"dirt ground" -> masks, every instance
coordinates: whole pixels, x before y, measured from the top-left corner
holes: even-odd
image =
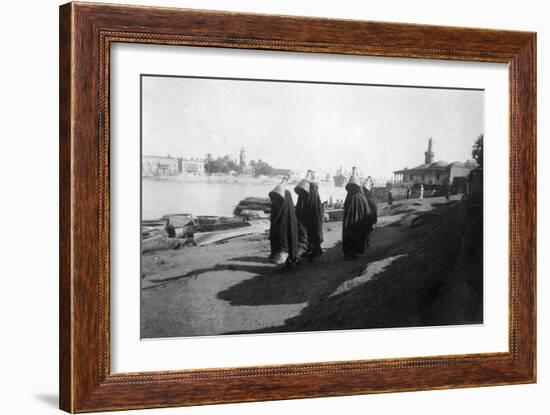
[[[381,203],[379,223],[371,235],[371,243],[365,254],[354,261],[344,261],[341,245],[341,222],[324,223],[324,254],[314,262],[303,262],[289,270],[278,270],[268,263],[269,241],[263,234],[237,238],[215,245],[144,253],[142,267],[141,338],[211,335],[227,333],[272,332],[476,323],[481,322],[482,310],[482,233],[481,213],[473,212],[457,200],[445,201],[444,197],[433,199],[401,201],[391,208]],[[411,226],[411,218],[420,213],[425,214],[423,223]]]

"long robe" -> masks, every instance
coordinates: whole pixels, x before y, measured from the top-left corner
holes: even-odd
[[[306,252],[308,248],[308,230],[306,224],[308,220],[308,208],[309,194],[305,190],[301,189],[296,192],[298,195],[296,206],[296,212],[298,232],[298,256],[299,256]]]
[[[296,214],[298,221],[298,237],[299,255],[308,251],[311,255],[317,256],[322,253],[321,246],[323,239],[323,207],[318,192],[318,186],[314,183],[310,183],[310,193],[303,190],[297,191],[298,197],[296,207]]]
[[[315,254],[321,253],[321,245],[323,241],[323,206],[319,196],[317,184],[311,182],[309,197],[307,203],[307,216],[306,225],[308,237],[308,250]]]
[[[366,187],[361,188],[367,200],[370,213],[368,216],[367,227],[367,232],[369,233],[372,231],[373,227],[377,222],[377,216],[378,210],[377,201],[373,193],[374,192],[369,191]]]
[[[271,255],[272,257],[281,252],[288,252],[288,261],[294,261],[297,257],[297,247],[298,243],[297,238],[298,233],[297,224],[297,220],[291,193],[286,189],[284,200],[280,195],[276,195],[272,193],[269,194],[272,204],[270,220],[270,234],[269,234],[271,249]]]
[[[350,186],[344,204],[343,232],[342,235],[343,249],[345,257],[353,259],[358,255],[364,253],[367,234],[367,228],[368,218],[370,211],[367,200],[359,186]]]

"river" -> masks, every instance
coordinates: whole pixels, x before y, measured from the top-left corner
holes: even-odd
[[[194,176],[180,180],[163,180],[142,178],[142,216],[143,220],[157,219],[166,214],[179,213],[190,213],[196,216],[200,215],[233,216],[233,211],[238,202],[247,197],[268,197],[268,193],[276,186],[278,180],[255,178],[243,178],[223,176],[212,177],[204,176]],[[345,199],[346,193],[344,187],[336,187],[332,183],[320,182],[319,193],[322,201],[327,201],[331,195],[334,201],[338,199]],[[286,187],[291,191],[295,203],[297,196],[293,189],[295,184],[290,184]]]

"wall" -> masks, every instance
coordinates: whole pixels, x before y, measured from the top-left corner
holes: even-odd
[[[58,182],[57,109],[58,67],[57,0],[28,0],[5,2],[2,7],[2,71],[1,151],[6,165],[2,172],[18,171],[17,175],[3,176],[0,209],[4,220],[0,242],[2,284],[0,306],[2,321],[2,337],[0,361],[2,389],[1,412],[9,414],[57,414],[57,358]],[[351,0],[328,1],[264,0],[260,2],[242,0],[144,1],[134,0],[133,3],[286,14],[513,29],[538,31],[539,114],[549,114],[548,74],[550,29],[546,2],[532,0],[488,2],[469,0],[458,2],[425,1],[359,2]],[[262,414],[299,413],[334,414],[395,413],[418,414],[489,414],[548,413],[550,382],[549,301],[539,301],[539,384],[531,385],[315,399],[134,412],[132,414]],[[550,209],[547,186],[539,187],[539,299],[550,296],[549,259],[542,254],[550,251],[548,221]],[[539,183],[550,182],[548,117],[539,116]],[[25,155],[27,165],[41,167],[21,170],[18,165],[19,158],[6,155]]]
[[[163,176],[174,175],[178,174],[179,166],[179,162],[177,158],[158,156],[142,156],[142,175],[149,176]]]
[[[445,184],[449,182],[449,174],[452,173],[450,170],[427,170],[413,171],[412,168],[409,172],[398,175],[398,181],[402,178],[401,182],[408,184],[422,183],[427,184],[436,184],[440,185]],[[410,179],[412,174],[412,180]]]
[[[465,167],[457,166],[452,166],[450,170],[450,176],[449,183],[452,184],[455,177],[467,177],[471,170]]]
[[[183,171],[188,173],[199,174],[203,174],[204,172],[204,162],[199,160],[187,160],[183,159],[182,162]]]

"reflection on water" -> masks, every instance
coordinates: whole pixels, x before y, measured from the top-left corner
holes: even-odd
[[[193,180],[179,181],[158,180],[143,178],[142,183],[142,219],[156,219],[166,214],[173,213],[190,213],[198,215],[233,216],[233,210],[240,200],[250,196],[259,197],[268,197],[268,193],[275,187],[278,181],[267,181],[259,179],[240,180],[202,177]],[[319,193],[322,201],[327,201],[331,195],[335,199],[345,199],[345,189],[341,187],[336,187],[329,183],[320,183]],[[293,195],[295,203],[297,196],[293,190],[294,184],[287,186]]]

